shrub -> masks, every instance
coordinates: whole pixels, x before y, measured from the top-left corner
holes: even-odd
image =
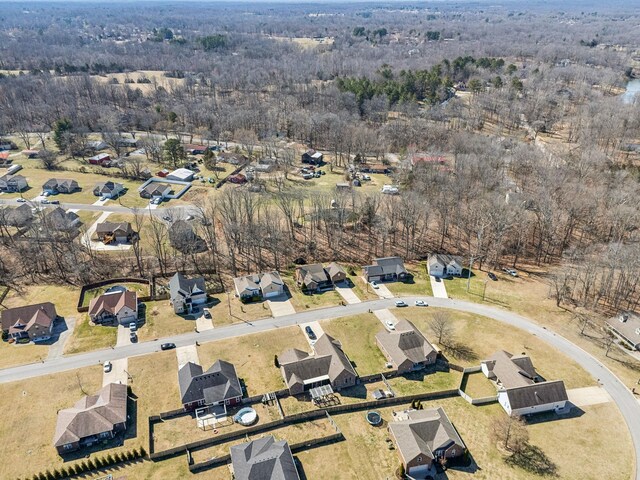
[[[140,449],[140,456],[142,457],[146,457],[147,454],[145,449],[146,448],[142,447]]]

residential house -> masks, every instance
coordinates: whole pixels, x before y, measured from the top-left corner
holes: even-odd
[[[413,169],[420,166],[437,165],[445,165],[446,161],[445,157],[440,155],[433,155],[417,154],[417,153],[409,156],[409,160]]]
[[[606,327],[631,348],[634,350],[640,350],[640,315],[634,312],[622,312],[615,317],[606,320]]]
[[[333,288],[333,284],[329,278],[322,264],[310,264],[308,265],[303,265],[296,268],[295,273],[296,282],[305,292],[316,292]]]
[[[97,183],[94,188],[93,193],[95,196],[104,197],[112,199],[116,198],[121,195],[124,190],[124,184],[118,183],[111,181]]]
[[[172,247],[181,252],[186,253],[199,253],[207,250],[206,242],[198,235],[190,222],[185,220],[180,219],[175,221],[169,228],[168,233],[170,243]]]
[[[437,463],[443,464],[462,456],[466,453],[466,446],[443,409],[440,407],[435,409],[413,410],[394,413],[396,420],[389,423],[388,429],[395,443],[406,473],[411,478],[418,478],[435,477]]]
[[[72,193],[80,188],[77,181],[70,179],[58,179],[52,178],[43,184],[42,191],[54,195],[60,193]]]
[[[13,161],[9,158],[10,152],[8,151],[0,151],[0,166],[5,167],[11,164],[12,162]]]
[[[186,182],[191,182],[195,174],[193,171],[186,168],[179,168],[167,174],[167,180],[170,180]]]
[[[51,338],[54,324],[56,319],[58,318],[55,306],[49,302],[7,309],[1,312],[1,317],[2,331],[10,338],[17,340],[27,338],[31,341],[36,342],[49,340]]]
[[[187,278],[178,272],[169,280],[170,300],[176,314],[190,314],[196,305],[195,311],[198,306],[206,303],[207,297],[205,281],[203,277]]]
[[[6,208],[2,209],[3,220],[6,225],[20,228],[27,226],[34,220],[34,216],[30,206],[26,202],[16,208]]]
[[[277,441],[270,435],[230,447],[230,454],[233,470],[233,479],[238,480],[300,480],[290,447],[286,441]]]
[[[29,159],[33,159],[38,158],[40,151],[35,149],[27,149],[20,152],[24,155]]]
[[[230,175],[227,179],[228,182],[236,184],[243,184],[247,182],[247,177],[243,174],[239,173],[234,175]]]
[[[301,160],[303,164],[320,165],[323,163],[323,154],[312,149],[310,149],[302,154]]]
[[[28,188],[27,180],[24,176],[20,175],[10,175],[8,174],[0,177],[0,191],[5,192],[20,192]]]
[[[400,320],[395,326],[395,330],[389,331],[383,330],[376,334],[376,343],[387,359],[397,371],[401,374],[423,369],[427,366],[435,364],[437,357],[436,349],[432,345],[416,327],[413,323],[407,320]]]
[[[163,199],[168,197],[171,193],[173,189],[172,185],[168,184],[160,183],[156,182],[152,182],[138,192],[142,198],[150,199],[161,198]]]
[[[191,155],[201,155],[205,153],[208,149],[208,147],[203,145],[191,144],[187,144],[184,148],[187,153]]]
[[[118,146],[128,148],[137,148],[137,144],[138,144],[137,140],[132,138],[126,138],[122,137],[118,139],[117,138],[117,142]]]
[[[360,172],[366,173],[383,174],[389,173],[390,167],[383,164],[362,164],[360,167]]]
[[[67,211],[60,207],[56,207],[44,216],[44,225],[51,230],[61,232],[70,232],[77,228],[81,223],[80,217],[75,212]]]
[[[99,151],[108,148],[108,145],[103,141],[90,141],[86,143],[86,145],[87,149],[95,151]]]
[[[100,441],[111,439],[117,434],[126,430],[127,420],[127,385],[123,384],[110,383],[98,391],[96,395],[83,397],[71,408],[59,410],[53,442],[60,456],[84,447],[89,447]]]
[[[192,362],[188,362],[179,369],[178,376],[181,399],[184,409],[189,411],[206,406],[233,406],[241,403],[243,392],[234,365],[222,360],[217,360],[205,373],[201,366]]]
[[[323,334],[317,340],[313,347],[314,351],[313,355],[297,349],[292,349],[285,352],[279,357],[280,370],[283,378],[289,390],[290,394],[295,395],[300,394],[312,388],[323,385],[328,384],[336,391],[356,385],[357,375],[351,363],[342,349],[340,342],[327,334]]]
[[[341,282],[345,281],[347,277],[347,273],[341,265],[335,262],[331,262],[325,269],[326,272],[330,280],[334,285]]]
[[[100,153],[94,156],[93,156],[88,159],[89,164],[93,165],[104,166],[109,166],[111,163],[111,158],[109,154],[105,153]]]
[[[251,301],[272,298],[284,294],[284,283],[277,271],[273,271],[259,274],[255,274],[234,278],[234,283],[236,291],[236,295],[243,301]]]
[[[544,381],[537,373],[530,358],[524,354],[515,356],[508,352],[501,350],[495,353],[488,359],[481,362],[482,372],[490,379],[496,381],[498,392],[498,401],[505,411],[511,416],[520,416],[549,411],[559,412],[565,408],[568,400],[567,394],[563,381]]]
[[[428,264],[429,274],[436,277],[454,276],[458,276],[462,275],[463,265],[463,257],[443,254],[430,254],[428,258]]]
[[[218,161],[225,162],[234,165],[242,165],[248,163],[248,158],[244,155],[236,153],[230,152],[223,152],[218,154]]]
[[[17,145],[13,142],[5,139],[0,139],[0,152],[5,151],[15,150],[17,149]]]
[[[109,244],[113,242],[120,243],[130,243],[137,238],[137,233],[134,232],[129,222],[103,222],[96,225],[96,234],[99,240],[105,244]]]
[[[118,290],[108,292],[95,298],[90,301],[88,313],[91,320],[94,324],[113,325],[121,324],[127,325],[131,322],[137,321],[138,315],[138,304],[136,291]]]
[[[410,275],[404,266],[403,261],[400,257],[386,257],[384,258],[377,258],[373,260],[373,264],[368,266],[363,266],[363,274],[367,282],[376,281],[401,281],[407,278]]]

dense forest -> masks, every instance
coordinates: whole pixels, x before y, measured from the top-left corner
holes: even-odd
[[[82,147],[90,133],[100,133],[111,146],[113,137],[143,132],[215,142],[237,142],[249,157],[269,152],[282,160],[284,179],[296,153],[279,146],[279,141],[294,142],[328,152],[336,169],[363,162],[383,162],[395,168],[392,181],[402,187],[399,197],[358,193],[310,194],[277,179],[264,193],[230,188],[202,205],[201,237],[208,243],[207,253],[177,254],[162,242],[165,227],[151,218],[155,246],[126,258],[111,258],[88,252],[78,242],[16,243],[6,238],[1,258],[4,283],[54,278],[76,283],[101,277],[116,262],[140,274],[197,264],[204,258],[221,271],[233,274],[290,264],[295,258],[365,262],[374,256],[398,253],[412,260],[437,250],[457,253],[488,265],[566,265],[553,279],[558,301],[618,308],[635,308],[640,300],[640,214],[636,204],[640,188],[640,110],[637,102],[623,103],[619,96],[632,76],[640,74],[639,11],[626,5],[611,13],[605,8],[514,3],[477,5],[451,2],[431,6],[350,4],[346,5],[194,4],[188,10],[173,4],[2,4],[0,36],[0,136],[20,138],[26,147],[42,145],[53,130],[65,137],[43,168],[60,169],[61,158],[82,158]],[[411,166],[412,155],[420,152],[451,157],[450,167]],[[172,84],[145,77],[119,79],[107,74],[157,71]],[[163,164],[162,148],[147,139],[148,161]],[[538,141],[541,134],[557,141],[553,146]],[[137,170],[131,165],[123,174],[135,177]]]

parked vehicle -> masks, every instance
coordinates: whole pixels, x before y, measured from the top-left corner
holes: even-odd
[[[130,332],[130,339],[131,343],[135,343],[139,340],[138,339],[136,332]]]
[[[104,373],[109,373],[112,369],[112,363],[109,361],[105,361],[103,365],[103,369]]]
[[[315,340],[317,338],[314,332],[310,326],[306,326],[305,329],[305,331],[310,340]]]
[[[516,270],[511,268],[503,268],[502,270],[513,277],[518,277],[518,274]]]
[[[416,306],[428,306],[428,304],[422,300],[416,300],[415,303]]]
[[[137,326],[136,322],[132,322],[129,324],[129,328],[131,332],[135,332],[137,330]]]
[[[497,276],[492,272],[488,272],[488,276],[491,280],[496,281],[498,280]]]
[[[51,204],[59,205],[60,203],[61,202],[57,200],[54,200],[50,201],[50,205]]]
[[[103,201],[103,202],[108,200],[109,198],[105,196],[103,196],[99,199],[102,201]]]
[[[161,350],[168,350],[176,348],[176,345],[173,343],[164,343],[162,344],[161,345]]]
[[[392,321],[388,320],[384,322],[386,323],[385,324],[388,329],[393,331],[394,329],[395,331],[395,325]]]
[[[25,199],[21,197],[22,198],[18,198],[16,201],[19,203],[23,203],[26,202],[26,199]]]
[[[379,286],[376,281],[372,281],[371,284],[372,288],[377,289],[379,288]]]
[[[404,301],[400,300],[396,300],[395,303],[396,307],[406,307],[407,305]]]
[[[205,308],[204,310],[203,308],[203,314],[204,318],[209,319],[213,318],[209,310]]]
[[[308,180],[314,178],[314,175],[310,173],[308,173],[303,175],[303,179]]]
[[[49,200],[45,199],[43,199],[39,202],[42,204],[50,204]]]

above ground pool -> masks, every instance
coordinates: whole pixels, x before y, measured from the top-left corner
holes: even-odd
[[[233,418],[235,422],[245,426],[251,425],[257,421],[257,412],[253,408],[249,407],[241,408]]]
[[[374,425],[379,425],[382,421],[381,414],[375,411],[368,411],[366,415],[366,419],[369,424],[376,426]]]

